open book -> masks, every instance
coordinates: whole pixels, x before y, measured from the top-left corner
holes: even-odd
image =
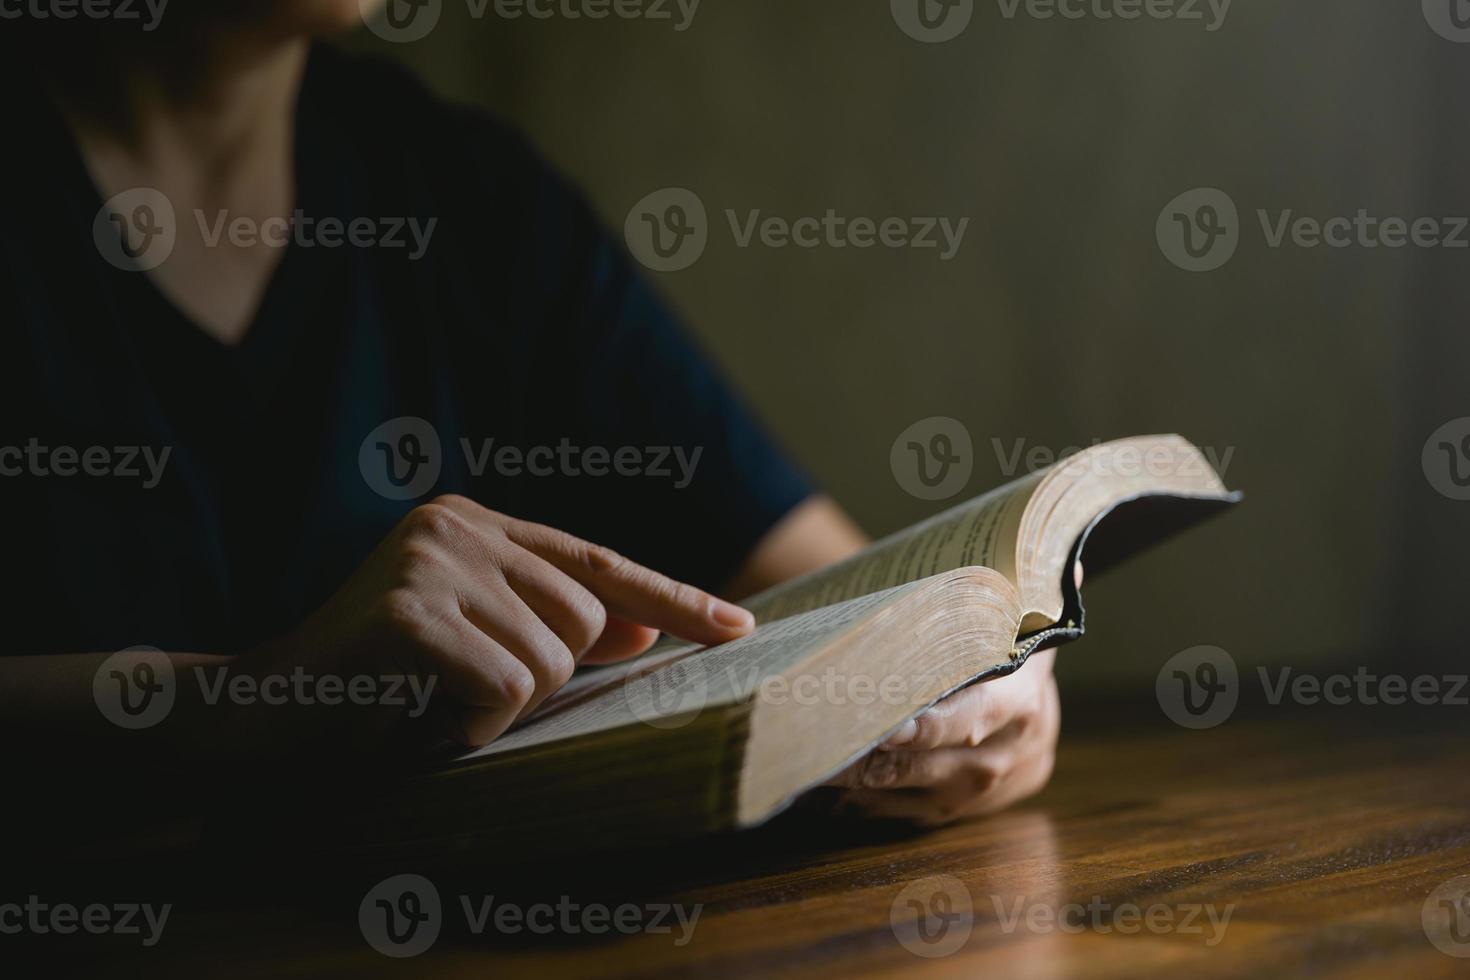
[[[867,752],[910,718],[961,687],[1021,668],[1030,652],[1082,635],[1084,615],[1071,570],[1086,545],[1089,578],[1138,548],[1237,501],[1198,449],[1177,435],[1137,437],[1098,445],[883,539],[846,561],[773,588],[745,602],[760,624],[748,637],[707,649],[666,639],[629,664],[584,670],[521,725],[492,743],[398,786],[374,807],[363,844],[419,847],[438,853],[457,846],[524,847],[646,843],[760,823]]]

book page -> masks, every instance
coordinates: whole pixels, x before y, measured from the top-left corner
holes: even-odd
[[[872,544],[849,559],[773,587],[742,602],[761,624],[964,567],[981,566],[995,570],[1015,583],[1015,533],[1021,514],[1045,471],[1038,471],[952,508]]]
[[[763,625],[746,637],[710,648],[682,644],[659,650],[620,667],[596,671],[588,680],[575,679],[555,695],[529,721],[486,746],[460,758],[469,759],[525,748],[566,738],[642,723],[661,728],[681,727],[706,708],[736,703],[752,696],[765,679],[780,674],[806,659],[818,646],[905,593],[909,586],[887,590]]]

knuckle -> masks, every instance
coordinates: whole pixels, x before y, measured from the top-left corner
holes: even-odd
[[[569,646],[577,648],[575,652],[583,652],[597,640],[606,628],[607,612],[604,606],[590,593],[581,588],[570,591],[566,598],[571,614],[571,621],[567,629],[568,635],[564,638]]]
[[[1035,728],[1038,721],[1039,711],[1029,710],[1015,716],[1011,723],[1018,737],[1027,735]]]
[[[983,764],[974,768],[970,774],[969,789],[972,796],[980,796],[992,790],[1000,781],[1002,773],[996,765]]]
[[[468,507],[479,507],[472,500],[457,493],[446,493],[435,497],[429,504],[443,506],[453,509]]]
[[[441,552],[426,538],[410,536],[398,549],[398,563],[404,576],[410,578],[427,570],[438,566],[442,561]]]
[[[534,697],[536,689],[535,677],[527,667],[517,661],[508,667],[499,682],[498,686],[507,703],[516,710],[523,707]]]
[[[576,669],[576,661],[568,646],[554,636],[550,636],[539,644],[538,657],[541,671],[552,688],[559,688],[570,679]]]
[[[405,518],[410,535],[426,537],[432,540],[441,541],[451,540],[463,534],[468,525],[464,517],[455,509],[440,502],[440,498],[416,508]]]
[[[858,780],[861,785],[868,787],[881,787],[888,782],[888,775],[891,771],[891,763],[876,752],[868,756],[862,765]]]
[[[604,546],[583,541],[577,541],[576,548],[578,561],[592,572],[602,574],[625,571],[630,564],[629,560],[614,550]]]

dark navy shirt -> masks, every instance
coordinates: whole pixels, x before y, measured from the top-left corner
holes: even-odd
[[[782,455],[583,202],[519,137],[486,115],[440,103],[398,70],[319,49],[311,57],[297,111],[298,209],[310,221],[372,219],[372,244],[328,246],[308,234],[288,245],[243,343],[224,346],[192,324],[143,271],[117,267],[104,257],[109,214],[60,118],[31,80],[12,76],[0,117],[9,144],[0,165],[10,213],[0,245],[0,538],[9,579],[0,592],[9,653],[106,651],[143,643],[180,651],[233,652],[290,629],[326,599],[410,508],[446,491],[604,543],[673,576],[713,589],[726,581],[763,533],[810,492],[805,479]],[[431,230],[421,256],[409,222]],[[180,207],[172,220],[193,225],[199,218]]]

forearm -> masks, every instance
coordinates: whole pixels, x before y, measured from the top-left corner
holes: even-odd
[[[830,497],[815,496],[802,503],[772,528],[756,546],[725,591],[728,596],[736,600],[752,595],[772,586],[847,558],[867,545],[870,539]]]
[[[67,755],[69,766],[114,765],[124,757],[133,768],[169,771],[189,766],[217,749],[216,727],[199,684],[186,683],[196,668],[221,668],[230,665],[234,658],[190,653],[158,654],[117,659],[117,654],[101,653],[0,657],[0,718],[12,744],[26,744],[28,757]],[[144,691],[139,682],[147,675],[154,690]],[[148,674],[135,673],[147,660]]]

